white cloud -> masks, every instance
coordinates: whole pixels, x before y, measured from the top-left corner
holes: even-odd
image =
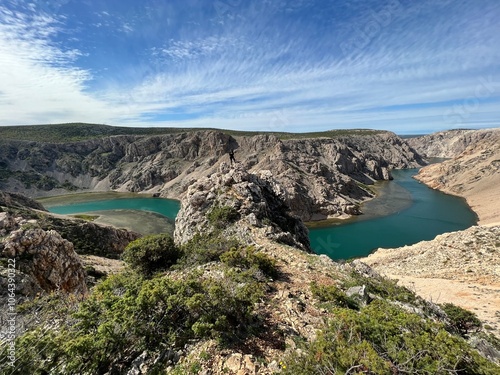
[[[0,103],[0,124],[44,123],[58,121],[95,121],[101,118],[109,118],[108,108],[85,92],[86,83],[92,78],[91,73],[83,69],[76,68],[71,65],[81,53],[76,50],[63,50],[50,40],[60,31],[61,26],[57,19],[45,14],[40,14],[31,16],[0,7],[0,90],[3,94]]]
[[[155,40],[156,47],[143,47],[152,54],[150,62],[128,68],[136,73],[128,80],[97,79],[96,73],[78,66],[81,50],[64,48],[53,40],[64,30],[64,19],[41,13],[34,16],[8,10],[0,5],[0,124],[84,121],[122,125],[167,125],[298,131],[350,127],[371,127],[393,129],[425,129],[492,124],[498,113],[500,49],[496,37],[500,29],[497,22],[498,10],[490,9],[482,16],[477,7],[465,2],[457,2],[446,8],[450,12],[442,16],[435,9],[445,10],[446,4],[436,5],[432,2],[409,3],[400,0],[401,9],[391,13],[390,22],[382,22],[353,53],[343,53],[340,38],[360,30],[365,33],[375,16],[381,16],[384,8],[373,9],[364,2],[352,24],[342,23],[333,15],[331,25],[310,34],[299,21],[276,14],[263,14],[261,18],[239,14],[237,21],[225,23],[224,28],[211,28],[201,19],[194,19],[173,38]],[[94,15],[102,33],[120,30],[130,37],[139,34],[151,25],[141,25],[137,17],[128,21],[118,15],[110,21],[110,13],[102,11]],[[300,15],[301,2],[284,13]],[[466,114],[457,109],[466,105],[470,108]],[[234,10],[243,13],[245,8],[243,3]],[[485,89],[483,79],[493,82]]]

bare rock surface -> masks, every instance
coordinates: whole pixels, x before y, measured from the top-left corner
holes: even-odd
[[[214,223],[210,223],[209,216],[213,210],[230,208],[234,217],[228,225],[223,228],[227,235],[235,235],[244,241],[252,241],[248,227],[266,227],[267,236],[272,239],[310,252],[308,230],[300,219],[291,214],[290,209],[286,203],[286,190],[274,179],[269,171],[261,171],[255,174],[246,171],[239,166],[232,167],[223,162],[218,171],[210,176],[199,180],[190,186],[181,204],[181,208],[176,218],[174,237],[177,243],[185,243],[197,233],[205,233],[213,230]]]
[[[162,197],[180,199],[192,183],[216,172],[222,162],[228,162],[228,150],[235,150],[236,160],[246,171],[270,170],[273,176],[287,191],[287,202],[293,213],[306,221],[359,214],[359,204],[374,195],[366,186],[377,180],[391,179],[390,169],[395,168],[417,167],[425,164],[421,157],[403,140],[391,132],[374,132],[352,131],[347,134],[329,138],[325,137],[289,139],[282,139],[270,134],[247,136],[238,135],[232,136],[220,131],[208,130],[151,136],[115,136],[85,141],[58,144],[27,141],[6,141],[5,147],[0,147],[0,161],[11,175],[3,184],[3,189],[38,196],[62,194],[64,187],[79,190],[144,192],[158,194]],[[30,187],[23,185],[21,177],[35,181]]]
[[[25,291],[20,284],[20,291],[31,294],[40,290],[47,292],[58,291],[83,295],[87,293],[87,287],[85,281],[85,273],[81,262],[74,250],[72,243],[63,239],[55,230],[45,231],[39,228],[27,229],[22,228],[10,233],[1,244],[2,256],[12,259],[16,259],[16,266],[18,270],[29,278],[31,283],[35,284],[39,287]],[[32,297],[35,295],[27,295]]]
[[[448,133],[442,133],[423,141],[427,148],[421,150],[434,156],[441,156],[445,155],[453,158],[444,162],[427,166],[421,169],[415,178],[433,188],[447,193],[464,197],[469,205],[477,214],[479,218],[479,224],[500,224],[500,129],[488,129],[490,130],[462,131],[452,131]],[[434,144],[440,144],[443,150],[439,151],[435,149]]]
[[[497,130],[493,129],[472,130],[468,129],[457,129],[438,132],[423,136],[407,139],[408,144],[425,157],[446,158],[454,158],[460,154],[471,145],[475,145],[479,143],[485,138],[489,137],[491,132]]]

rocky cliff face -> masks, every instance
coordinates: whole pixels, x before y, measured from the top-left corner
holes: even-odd
[[[427,157],[449,158],[453,158],[458,156],[470,146],[479,144],[491,137],[495,130],[489,129],[480,130],[458,129],[433,133],[425,136],[407,139],[407,143],[420,154]]]
[[[464,197],[473,210],[478,214],[480,224],[500,223],[500,175],[500,129],[491,129],[489,130],[465,131],[454,131],[447,133],[440,133],[422,141],[427,145],[425,150],[420,150],[434,156],[447,156],[453,158],[442,163],[430,165],[421,169],[415,178],[435,189],[448,193]],[[443,139],[440,152],[437,148],[440,139]]]
[[[228,160],[227,151],[235,149],[237,162],[247,171],[270,170],[277,181],[288,191],[287,202],[293,213],[307,221],[355,214],[359,214],[359,203],[371,197],[372,193],[364,186],[376,180],[390,179],[390,169],[416,167],[425,163],[408,144],[392,133],[384,132],[373,134],[357,133],[331,138],[292,139],[282,140],[272,135],[232,136],[216,131],[197,131],[192,132],[152,136],[116,136],[82,142],[59,144],[15,141],[3,142],[0,148],[0,179],[4,190],[25,192],[31,195],[39,195],[60,193],[65,188],[159,193],[163,197],[180,199],[192,183],[217,171],[221,163]]]
[[[225,236],[237,235],[237,237],[250,243],[254,242],[252,238],[250,227],[265,227],[266,236],[278,242],[287,244],[310,252],[308,230],[300,219],[291,215],[290,210],[286,203],[286,191],[272,176],[268,169],[254,174],[247,172],[240,167],[232,168],[223,162],[218,172],[196,182],[190,186],[182,201],[181,208],[177,216],[174,236],[177,243],[185,243],[197,233],[208,233],[216,229],[223,229]]]
[[[63,239],[55,230],[45,231],[39,228],[21,229],[11,232],[8,237],[4,239],[0,245],[2,256],[11,259],[16,259],[16,265],[19,274],[17,280],[18,293],[25,296],[33,297],[40,291],[48,292],[59,291],[83,295],[87,293],[86,278],[83,266],[74,250],[72,243]]]

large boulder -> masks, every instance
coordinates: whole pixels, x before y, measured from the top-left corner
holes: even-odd
[[[53,230],[46,231],[39,228],[21,228],[10,233],[0,245],[1,256],[15,261],[16,274],[19,274],[17,280],[23,282],[18,282],[16,286],[16,292],[31,298],[41,291],[49,292],[58,291],[83,295],[87,293],[87,288],[85,280],[85,272],[83,266],[74,250],[72,243],[62,238],[59,233]],[[0,285],[5,283],[4,277],[0,275]]]

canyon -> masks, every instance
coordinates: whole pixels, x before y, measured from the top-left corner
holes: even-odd
[[[474,366],[494,375],[500,358],[493,295],[485,295],[490,315],[480,315],[486,326],[463,337],[452,332],[450,315],[445,312],[440,298],[431,298],[415,284],[402,288],[389,278],[403,276],[433,281],[434,288],[442,287],[441,279],[473,286],[480,283],[473,296],[498,282],[498,226],[478,226],[461,232],[445,234],[416,248],[378,250],[373,256],[343,264],[311,253],[304,221],[360,214],[360,204],[374,195],[370,186],[375,180],[391,178],[390,169],[425,166],[423,146],[433,142],[416,139],[406,141],[388,132],[357,132],[296,140],[276,135],[236,135],[212,130],[158,135],[122,135],[65,143],[35,142],[31,140],[2,140],[0,151],[2,194],[0,198],[2,260],[14,257],[19,263],[21,286],[17,292],[29,303],[19,318],[23,323],[18,333],[28,346],[41,324],[54,352],[44,352],[20,363],[18,368],[52,371],[79,357],[67,355],[50,337],[69,332],[65,346],[78,345],[78,315],[54,315],[58,309],[86,312],[85,306],[96,306],[91,315],[114,312],[114,305],[129,309],[135,300],[146,302],[145,295],[156,282],[170,287],[193,277],[213,286],[208,293],[228,291],[228,300],[252,294],[251,285],[263,293],[252,307],[251,329],[220,346],[221,337],[196,337],[176,346],[157,336],[158,346],[142,346],[140,337],[133,337],[123,350],[90,355],[83,367],[97,361],[109,373],[146,374],[159,368],[168,373],[231,374],[292,374],[309,368],[308,373],[349,372],[352,366],[382,373],[409,372],[430,362],[439,366]],[[134,296],[135,279],[128,266],[118,259],[128,244],[141,236],[136,233],[47,213],[38,203],[18,193],[35,196],[65,193],[69,190],[134,191],[182,200],[174,234],[175,242],[187,254],[200,246],[211,251],[224,251],[219,258],[181,263],[156,275],[150,280],[143,280],[146,290]],[[109,349],[117,339],[128,338],[135,325],[151,325],[155,313],[165,308],[166,299],[129,322],[127,314],[114,317],[111,335],[98,336]],[[491,139],[489,146],[473,137],[453,161],[465,152],[480,155],[495,145],[494,136],[487,135],[480,140]],[[112,289],[93,296],[95,277],[105,277]],[[111,329],[107,321],[91,320],[94,336]],[[440,344],[445,343],[446,352],[458,347],[461,358],[454,356],[449,364]],[[189,312],[203,301],[200,293],[188,300]],[[234,148],[237,163],[232,166],[226,152]],[[33,321],[30,306],[46,316]],[[403,333],[406,341],[385,349]],[[89,301],[90,305],[76,303],[68,294]],[[437,360],[428,352],[429,345],[436,345]],[[183,291],[193,289],[193,281],[186,281]],[[62,293],[47,302],[47,292]],[[132,284],[121,285],[120,277],[128,278]],[[394,339],[375,341],[386,333]],[[6,270],[2,261],[2,283]],[[339,348],[327,346],[339,341]],[[155,289],[150,297],[164,290]]]

